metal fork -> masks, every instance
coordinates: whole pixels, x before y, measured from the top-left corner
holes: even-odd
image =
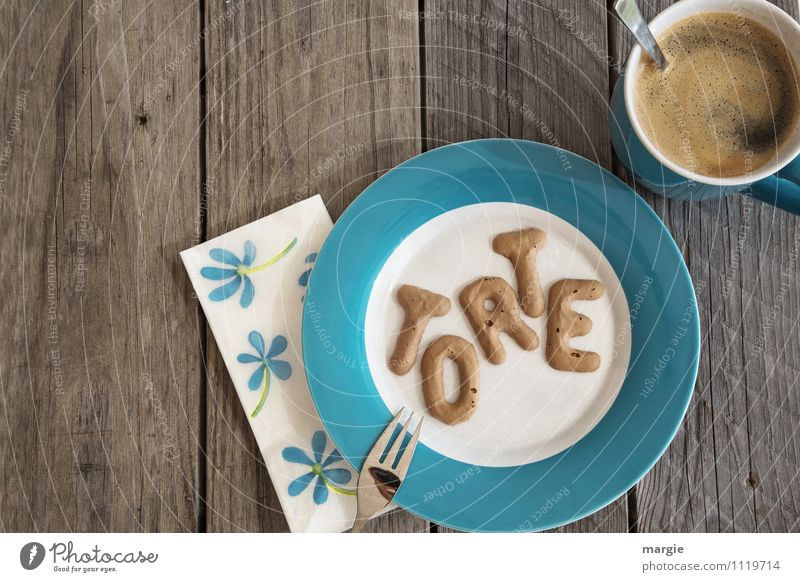
[[[422,424],[421,418],[406,448],[399,454],[403,442],[408,433],[414,414],[410,415],[385,457],[383,454],[405,409],[403,408],[395,416],[377,440],[366,459],[360,473],[357,488],[357,517],[350,532],[355,533],[360,532],[368,521],[389,504],[403,482],[415,450]]]

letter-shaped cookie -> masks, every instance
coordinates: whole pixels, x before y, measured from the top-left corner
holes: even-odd
[[[546,351],[546,357],[551,367],[560,371],[595,372],[601,363],[599,354],[570,347],[569,343],[572,338],[586,335],[592,330],[592,323],[590,318],[573,310],[571,304],[573,300],[593,300],[601,297],[604,291],[601,282],[594,280],[564,279],[553,283],[549,291]]]
[[[471,343],[458,336],[444,335],[437,339],[428,346],[423,355],[421,364],[423,393],[426,406],[432,416],[447,424],[451,425],[467,420],[474,412],[477,405],[479,393],[479,363],[476,350]],[[457,399],[452,403],[445,398],[443,368],[445,358],[453,360],[457,364],[460,389]]]
[[[545,299],[536,267],[536,259],[538,250],[542,248],[546,241],[546,233],[538,228],[530,228],[523,230],[500,234],[493,239],[493,248],[495,252],[507,258],[511,263],[515,271],[518,297],[523,310],[528,315],[532,317],[540,317],[545,311]]]
[[[505,332],[510,336],[525,350],[535,350],[539,343],[537,334],[521,320],[519,306],[515,292],[505,280],[499,277],[484,277],[472,282],[460,292],[460,302],[476,334],[477,339],[489,361],[494,364],[502,364],[506,358],[506,352],[500,339],[500,333]]]
[[[397,292],[398,303],[404,308],[405,315],[401,330],[397,338],[395,348],[388,363],[389,369],[397,375],[404,375],[411,369],[416,361],[420,342],[428,322],[433,316],[442,316],[448,313],[450,306],[450,300],[443,296],[412,285],[403,285]]]

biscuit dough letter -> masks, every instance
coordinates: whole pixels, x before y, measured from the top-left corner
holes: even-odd
[[[423,393],[426,405],[431,415],[443,422],[451,425],[467,420],[474,412],[477,405],[479,393],[479,364],[476,350],[471,343],[458,336],[443,335],[429,345],[423,354],[421,366],[423,377]],[[443,368],[445,358],[453,360],[457,364],[460,388],[458,398],[452,403],[445,398]]]
[[[495,252],[507,258],[511,263],[515,271],[518,297],[523,310],[528,315],[532,317],[539,317],[545,312],[545,301],[536,266],[537,251],[542,248],[546,241],[546,233],[538,228],[530,228],[524,230],[505,233],[496,236],[493,241],[493,248]]]
[[[546,353],[546,357],[551,367],[560,371],[595,372],[601,363],[599,354],[570,347],[569,343],[572,338],[586,335],[592,330],[592,322],[590,318],[573,310],[571,304],[575,300],[593,300],[602,296],[604,291],[601,282],[594,280],[563,279],[554,283],[549,290]]]
[[[412,368],[417,358],[417,354],[422,336],[429,320],[433,317],[446,315],[450,308],[450,300],[443,296],[412,285],[404,285],[397,291],[397,300],[405,312],[404,321],[396,342],[395,348],[388,363],[389,369],[397,375],[404,375]]]
[[[528,351],[536,349],[539,343],[537,334],[521,320],[519,304],[513,288],[501,277],[484,277],[472,282],[460,292],[460,302],[476,334],[477,339],[489,361],[494,364],[502,364],[506,358],[506,351],[500,340],[500,334],[504,332],[513,338],[519,346]]]

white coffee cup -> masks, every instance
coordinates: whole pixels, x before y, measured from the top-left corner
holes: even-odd
[[[625,165],[631,165],[633,171],[649,187],[658,191],[659,179],[651,170],[647,176],[642,176],[641,168],[654,167],[650,160],[641,160],[644,153],[636,150],[640,145],[663,167],[698,186],[714,186],[719,194],[730,194],[752,184],[767,179],[760,190],[766,190],[758,197],[796,213],[800,213],[800,155],[800,125],[776,150],[773,160],[743,175],[728,177],[706,176],[690,170],[669,159],[661,153],[645,132],[637,115],[634,103],[637,97],[635,73],[645,53],[638,44],[632,49],[625,68],[627,73],[622,77],[625,112],[627,119],[621,120],[623,113],[613,108],[612,133],[616,131],[618,139],[614,139],[615,150]],[[800,24],[778,7],[764,0],[681,0],[667,8],[653,19],[649,25],[656,39],[673,24],[688,17],[711,12],[726,12],[757,22],[777,35],[784,43],[797,66],[800,62]],[[628,122],[639,143],[628,135],[623,135]],[[705,189],[702,198],[708,197],[709,189]],[[783,180],[778,180],[772,175],[777,173]],[[781,184],[788,179],[794,184]],[[663,193],[670,195],[667,187]],[[620,89],[618,82],[615,93]]]

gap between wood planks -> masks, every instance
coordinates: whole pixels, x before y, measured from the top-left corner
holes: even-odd
[[[198,302],[197,309],[197,318],[199,334],[199,350],[201,370],[199,376],[199,398],[198,475],[198,493],[197,524],[198,532],[206,533],[207,529],[207,410],[207,378],[206,374],[207,336],[207,322],[203,311]],[[206,82],[205,29],[206,13],[205,0],[198,0],[199,12],[199,57],[198,61],[199,117],[200,122],[198,146],[199,154],[200,191],[199,196],[200,242],[207,241],[207,198],[206,188],[207,182],[206,127]]]
[[[616,37],[619,27],[613,26],[613,21],[616,17],[613,7],[614,0],[608,0],[607,5],[607,54],[609,55],[608,78],[608,86],[609,90],[608,99],[610,103],[612,93],[618,76],[614,69],[613,63],[622,63],[627,56],[618,52],[618,47],[621,46]],[[626,494],[626,500],[628,531],[630,533],[638,533],[638,510],[637,485],[634,485]],[[624,180],[624,171],[616,156],[612,153],[612,170],[614,174]]]

